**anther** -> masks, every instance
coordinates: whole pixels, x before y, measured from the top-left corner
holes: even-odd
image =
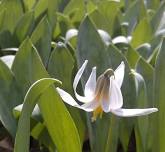
[[[114,77],[114,73],[113,69],[109,69],[111,68],[107,69],[104,73],[104,76],[107,77],[109,77],[113,75]]]

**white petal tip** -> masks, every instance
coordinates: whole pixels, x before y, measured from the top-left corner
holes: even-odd
[[[86,59],[84,63],[88,63],[88,59],[87,61]]]
[[[122,117],[128,117],[141,116],[148,115],[152,113],[156,112],[159,110],[156,108],[148,108],[146,109],[120,109],[112,110],[111,112],[116,115]]]
[[[152,110],[152,112],[157,112],[159,110],[156,108],[151,108]]]

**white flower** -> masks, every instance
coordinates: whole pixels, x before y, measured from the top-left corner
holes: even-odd
[[[73,87],[75,95],[75,97],[81,102],[85,104],[80,105],[74,100],[70,94],[59,88],[56,88],[63,101],[72,106],[79,108],[88,112],[89,112],[93,111],[93,115],[92,120],[96,120],[96,119],[98,115],[102,116],[103,111],[107,113],[108,112],[110,112],[118,116],[125,117],[139,116],[149,114],[158,111],[158,109],[157,108],[137,109],[125,109],[121,108],[123,105],[123,99],[121,91],[121,87],[123,82],[125,65],[123,61],[114,72],[112,69],[107,69],[103,74],[98,77],[97,82],[96,79],[96,67],[93,67],[92,71],[85,85],[84,94],[84,96],[80,96],[76,91],[77,86],[84,71],[88,61],[86,60],[78,71],[76,75],[73,83]]]

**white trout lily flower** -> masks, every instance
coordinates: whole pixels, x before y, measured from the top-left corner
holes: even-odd
[[[138,116],[150,114],[150,113],[158,111],[158,109],[157,108],[137,109],[126,109],[122,108],[123,104],[123,97],[121,91],[121,87],[123,82],[125,66],[124,62],[122,62],[114,72],[112,69],[108,69],[102,74],[98,77],[97,82],[96,79],[96,67],[93,67],[92,71],[85,85],[84,94],[84,96],[79,95],[76,90],[77,86],[84,71],[88,61],[86,60],[78,71],[76,75],[73,83],[73,87],[75,95],[75,97],[84,104],[80,105],[74,100],[70,94],[59,88],[56,88],[63,101],[72,106],[79,108],[88,112],[92,112],[93,110],[93,115],[92,120],[95,121],[98,115],[102,116],[103,111],[106,113],[110,112],[117,116],[126,117]]]

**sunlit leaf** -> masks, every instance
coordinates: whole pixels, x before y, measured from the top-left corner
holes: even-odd
[[[67,152],[74,151],[72,152],[77,152],[81,151],[81,146],[79,137],[78,132],[72,119],[65,106],[63,102],[53,86],[45,91],[39,99],[39,105],[45,124],[46,127],[53,141],[56,146],[58,151],[63,152],[63,151]],[[20,47],[15,59],[14,63],[12,68],[20,87],[21,87],[24,95],[25,95],[29,87],[36,81],[42,78],[49,77],[48,73],[46,71],[36,50],[29,39],[26,39]],[[21,73],[20,69],[22,69]],[[34,91],[33,94],[35,95]]]

